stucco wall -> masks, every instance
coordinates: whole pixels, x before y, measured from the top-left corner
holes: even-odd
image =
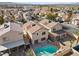
[[[40,42],[43,42],[43,41],[41,41],[41,38],[45,37],[46,39],[47,40],[48,37],[48,30],[44,28],[43,28],[32,34],[32,42],[34,44],[34,40],[38,40],[39,44]],[[45,35],[42,35],[42,32],[46,32],[46,34]],[[37,34],[38,33],[38,35]],[[45,40],[44,41],[45,41]]]

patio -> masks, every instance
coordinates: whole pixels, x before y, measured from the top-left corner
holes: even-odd
[[[47,41],[41,43],[35,44],[31,47],[34,49],[39,47],[43,47],[47,45],[53,45],[57,47],[58,47],[59,50],[60,46],[60,45],[58,41],[47,40]]]
[[[1,56],[8,54],[7,56],[33,56],[33,53],[29,45],[23,45],[21,46],[20,46],[6,50],[1,52],[2,53]]]

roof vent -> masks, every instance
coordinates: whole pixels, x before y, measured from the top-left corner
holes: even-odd
[[[9,26],[10,25],[4,24],[4,28],[8,28]]]

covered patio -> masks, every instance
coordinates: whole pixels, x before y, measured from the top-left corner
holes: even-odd
[[[25,45],[24,40],[18,40],[18,41],[7,43],[6,43],[2,45],[0,45],[0,51],[4,53],[2,54],[9,53],[7,54],[12,56],[13,55],[18,55],[18,52],[24,52],[24,50],[26,50],[28,43]],[[2,55],[1,52],[0,54]]]

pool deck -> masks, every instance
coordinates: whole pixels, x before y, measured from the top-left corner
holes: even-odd
[[[61,45],[60,49],[56,52],[57,53],[53,55],[57,56],[62,56],[69,52],[70,50],[71,52],[71,48],[67,46],[63,46],[60,42],[60,47]]]
[[[69,46],[65,46],[58,42],[60,47],[58,49],[55,53],[50,54],[47,56],[62,56],[67,53],[64,52],[69,52],[70,51],[70,47]],[[54,45],[54,41],[53,43],[52,41],[53,44],[51,44],[47,41],[45,41],[45,42],[37,44],[34,44],[33,47],[34,52],[35,50],[35,49],[39,47],[43,47],[49,44],[49,45],[53,45],[57,47],[59,46]],[[46,55],[41,55],[44,56]]]

